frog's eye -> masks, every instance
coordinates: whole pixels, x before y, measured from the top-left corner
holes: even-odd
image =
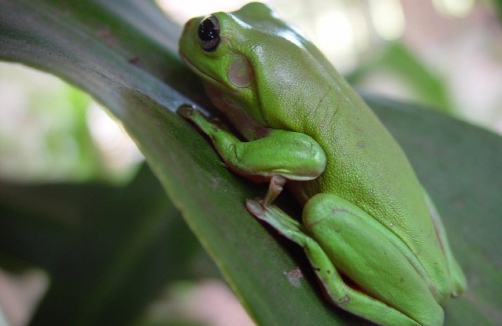
[[[220,32],[220,28],[219,23],[217,18],[211,15],[203,19],[199,26],[198,31],[198,36],[202,47],[204,51],[209,52],[215,51],[219,44],[221,39],[219,34]]]

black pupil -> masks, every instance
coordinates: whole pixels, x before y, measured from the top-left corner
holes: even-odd
[[[210,41],[215,39],[219,37],[219,31],[216,27],[211,19],[212,18],[207,18],[203,20],[199,26],[198,33],[200,40],[205,41]]]

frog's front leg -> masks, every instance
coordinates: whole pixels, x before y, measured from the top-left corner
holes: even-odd
[[[196,124],[199,129],[209,136],[217,151],[228,167],[238,174],[255,181],[270,181],[269,191],[264,200],[265,204],[271,203],[280,192],[287,179],[305,181],[317,178],[325,170],[326,160],[324,151],[314,139],[305,134],[296,132],[270,129],[266,136],[251,141],[243,142],[230,133],[209,122],[199,111],[187,106],[182,106],[178,111],[180,115]]]
[[[443,311],[430,292],[429,287],[408,257],[396,243],[399,239],[362,210],[344,199],[331,194],[318,194],[308,201],[303,212],[303,225],[290,217],[278,208],[270,205],[265,207],[259,202],[252,200],[247,201],[248,210],[256,217],[265,221],[286,237],[303,247],[310,262],[324,288],[324,292],[330,301],[341,308],[381,325],[441,325],[443,320]]]

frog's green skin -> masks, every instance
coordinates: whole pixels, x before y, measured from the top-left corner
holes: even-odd
[[[200,76],[212,101],[248,141],[243,143],[233,135],[208,122],[198,111],[184,107],[180,112],[208,135],[222,158],[233,171],[252,180],[270,182],[269,192],[262,201],[247,200],[247,208],[254,216],[267,222],[285,236],[303,247],[330,301],[340,307],[381,325],[440,325],[444,322],[442,306],[452,297],[464,292],[466,285],[465,277],[451,253],[440,218],[417,178],[401,148],[363,101],[314,46],[289,25],[277,18],[269,8],[259,3],[251,3],[232,13],[217,12],[205,19],[195,18],[187,22],[180,43],[180,53],[185,62]],[[285,182],[304,205],[302,225],[270,203],[280,193]]]

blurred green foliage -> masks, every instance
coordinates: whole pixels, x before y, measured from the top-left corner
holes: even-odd
[[[90,96],[60,80],[35,71],[31,71],[21,66],[9,66],[4,63],[0,67],[1,74],[0,81],[2,92],[6,94],[3,98],[4,109],[2,111],[3,121],[0,125],[0,174],[5,178],[28,181],[43,180],[47,181],[64,180],[87,180],[91,178],[110,178],[110,170],[106,168],[101,155],[88,129],[87,111],[91,101]]]
[[[435,74],[422,63],[413,53],[408,50],[404,44],[397,42],[393,42],[386,45],[384,49],[377,55],[372,57],[362,65],[346,76],[347,80],[354,85],[364,84],[364,79],[373,74],[388,74],[397,79],[397,82],[407,87],[410,93],[410,97],[413,101],[450,114],[454,112],[454,107],[448,95],[446,84],[439,76]]]

